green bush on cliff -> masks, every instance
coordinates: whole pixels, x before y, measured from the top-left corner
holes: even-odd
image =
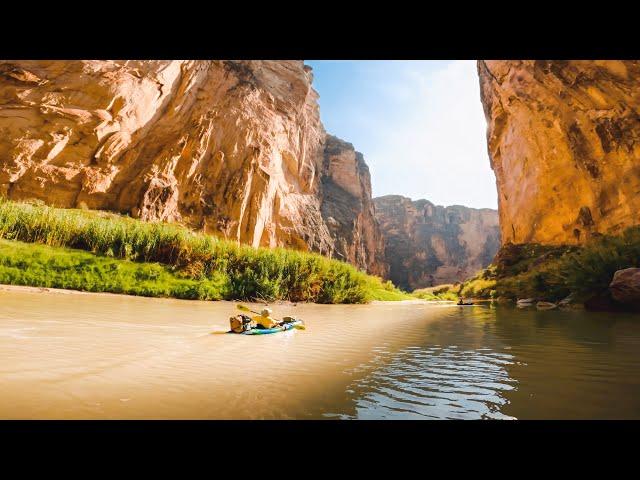
[[[616,270],[632,267],[640,267],[640,227],[632,227],[625,230],[621,236],[604,236],[593,240],[577,253],[566,257],[560,265],[560,269],[563,273],[562,278],[572,292],[581,297],[586,297],[593,293],[606,291]]]
[[[14,202],[0,199],[0,238],[80,250],[107,257],[138,262],[156,262],[170,267],[171,273],[177,277],[202,282],[211,281],[218,282],[224,277],[224,286],[219,290],[225,299],[251,299],[305,301],[325,303],[362,303],[378,299],[394,299],[407,298],[398,289],[358,270],[351,265],[316,254],[284,249],[254,248],[193,231],[179,225],[159,222],[144,222],[111,213],[78,209],[62,209],[36,204]]]

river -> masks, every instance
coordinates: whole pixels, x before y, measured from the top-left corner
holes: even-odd
[[[273,305],[274,316],[292,315],[304,318],[308,329],[263,336],[226,335],[229,315],[235,312],[233,302],[202,302],[106,295],[0,291],[0,419],[636,419],[640,418],[640,315],[594,313],[582,311],[527,311],[504,307],[387,303],[367,305]]]

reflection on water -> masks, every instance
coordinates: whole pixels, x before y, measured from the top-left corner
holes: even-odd
[[[369,374],[351,384],[349,388],[354,407],[350,412],[325,413],[328,418],[390,419],[436,418],[441,419],[581,419],[640,419],[640,317],[632,315],[612,315],[580,311],[554,311],[516,310],[504,308],[475,307],[471,309],[451,310],[450,317],[427,324],[420,342],[394,352],[379,347],[374,361],[378,366]]]
[[[234,305],[223,302],[194,302],[113,296],[40,294],[0,291],[0,418],[264,418],[425,419],[618,418],[640,418],[640,316],[599,314],[580,311],[527,311],[504,308],[385,304],[350,306],[275,306],[275,314],[303,316],[308,330],[256,337],[210,334],[225,329]]]
[[[500,409],[506,402],[501,393],[514,388],[515,381],[510,378],[504,365],[512,362],[513,356],[488,351],[459,349],[455,346],[445,347],[434,346],[425,348],[413,347],[404,349],[391,357],[380,370],[354,384],[351,388],[356,406],[356,415],[338,415],[338,418],[385,419],[468,419],[485,418],[506,419],[511,418],[500,413]],[[383,357],[386,352],[379,352]]]

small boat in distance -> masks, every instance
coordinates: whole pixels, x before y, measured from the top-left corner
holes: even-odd
[[[463,298],[461,297],[457,303],[456,305],[461,306],[465,306],[474,305],[474,303],[472,302],[465,302]]]

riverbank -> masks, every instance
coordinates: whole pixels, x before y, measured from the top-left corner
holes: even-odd
[[[596,236],[584,245],[560,245],[554,246],[534,244],[505,244],[495,258],[493,264],[473,278],[463,282],[460,293],[463,297],[492,298],[502,302],[514,302],[521,298],[551,303],[555,305],[562,302],[574,304],[582,304],[587,308],[607,310],[625,310],[637,308],[630,304],[626,305],[618,302],[612,297],[609,287],[616,272],[624,269],[640,267],[640,227],[630,227],[618,236]]]
[[[48,207],[43,205],[0,200],[0,283],[130,294],[134,295],[207,300],[245,300],[254,299],[268,301],[284,300],[320,303],[367,303],[374,300],[404,300],[412,297],[377,277],[368,275],[349,264],[313,253],[277,248],[254,248],[193,231],[176,224],[140,221],[108,212]]]

